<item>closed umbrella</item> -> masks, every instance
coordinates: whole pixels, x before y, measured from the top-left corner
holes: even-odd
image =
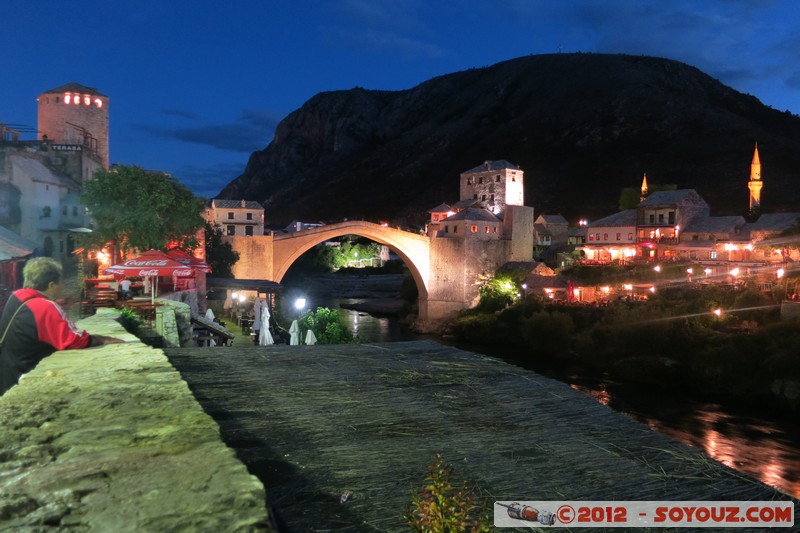
[[[262,319],[261,328],[259,334],[259,345],[263,346],[270,345],[274,344],[274,340],[269,330],[269,321],[270,315],[269,311],[268,306],[265,305],[262,310]]]
[[[215,317],[213,310],[210,308],[208,308],[205,314],[205,318],[211,321],[212,321],[216,318]]]
[[[317,343],[317,340],[313,330],[309,329],[307,332],[305,340],[305,344],[308,345],[313,345]]]
[[[290,340],[290,345],[300,345],[300,329],[297,320],[293,320],[289,331],[291,335]]]

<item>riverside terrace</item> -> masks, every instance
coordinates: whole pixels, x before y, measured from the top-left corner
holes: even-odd
[[[796,517],[800,504],[786,495],[742,475],[619,414],[559,382],[491,358],[424,341],[364,345],[189,348],[153,349],[125,333],[105,309],[99,313],[78,323],[91,332],[124,337],[126,344],[52,354],[0,400],[0,530],[55,531],[272,531],[268,503],[283,531],[409,531],[401,515],[436,452],[455,467],[456,481],[465,480],[487,498],[502,500],[793,500]],[[353,495],[343,504],[339,500],[346,490]]]

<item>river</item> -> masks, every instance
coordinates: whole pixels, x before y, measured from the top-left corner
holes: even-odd
[[[708,455],[734,469],[745,473],[800,499],[800,424],[796,415],[730,406],[698,400],[681,394],[655,393],[653,389],[621,384],[605,377],[590,377],[528,367],[533,370],[568,384],[574,389],[590,395],[599,402],[636,419],[653,429],[690,446],[703,449]],[[375,317],[363,312],[339,308],[342,303],[356,303],[364,300],[355,298],[327,298],[318,301],[316,305],[337,308],[343,321],[362,343],[373,342],[388,342],[428,338],[442,342],[449,342],[413,334],[395,317]],[[474,352],[501,358],[512,364],[526,367],[508,356],[507,351],[472,345],[455,345],[461,348]]]

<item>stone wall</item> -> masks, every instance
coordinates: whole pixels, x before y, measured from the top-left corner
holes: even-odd
[[[75,351],[61,351],[47,358],[0,399],[0,525],[0,530],[44,531],[48,530],[136,532],[145,531],[270,531],[263,485],[252,475],[221,440],[218,426],[201,408],[182,379],[160,350],[147,347],[119,326],[114,310],[102,310],[77,324],[91,332],[121,337],[126,343]]]

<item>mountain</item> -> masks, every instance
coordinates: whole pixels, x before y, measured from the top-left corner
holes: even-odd
[[[333,221],[361,218],[410,225],[423,225],[426,209],[459,199],[459,174],[488,160],[506,159],[525,170],[525,201],[539,213],[560,213],[571,220],[581,217],[595,218],[615,212],[622,187],[639,187],[645,172],[650,184],[675,184],[680,188],[695,188],[711,206],[713,215],[744,214],[748,207],[748,181],[754,145],[758,141],[763,180],[762,209],[766,212],[800,208],[800,117],[765,106],[755,97],[737,92],[695,68],[676,61],[652,57],[579,53],[529,56],[435,78],[402,92],[357,89],[319,93],[285,118],[277,127],[274,139],[265,149],[252,154],[244,172],[221,191],[218,198],[259,200],[266,208],[267,224],[278,228],[294,219]]]

